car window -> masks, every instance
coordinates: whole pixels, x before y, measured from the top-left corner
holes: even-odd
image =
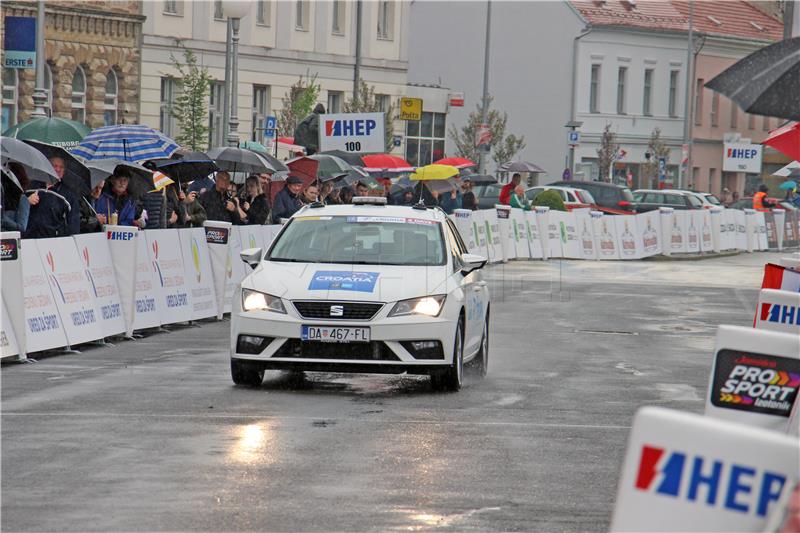
[[[641,192],[638,192],[634,193],[634,199],[638,202],[645,202],[646,194],[647,193]]]
[[[459,254],[463,254],[468,253],[468,249],[456,227],[453,222],[449,219],[447,219],[447,225],[450,230],[452,234],[455,246]]]
[[[712,194],[707,194],[703,197],[711,204],[719,206],[721,203],[719,199],[715,196]]]
[[[534,187],[536,188],[529,189],[526,193],[525,195],[527,200],[532,200],[540,193],[545,190],[543,187]]]
[[[702,201],[697,198],[696,196],[687,194],[685,198],[688,198],[690,204],[694,207],[702,207]]]
[[[685,206],[686,203],[682,195],[672,194],[664,194],[664,204],[671,206]]]
[[[626,201],[630,202],[634,201],[633,195],[629,188],[622,188],[621,191],[622,199]]]
[[[578,190],[577,193],[583,202],[584,203],[590,204],[594,204],[596,202],[595,201],[592,195],[589,191],[585,190]]]
[[[566,200],[570,202],[575,202],[577,201],[575,197],[571,192],[567,191],[561,191],[566,194]]]
[[[309,216],[292,218],[270,250],[267,260],[274,261],[355,264],[394,265],[445,265],[445,248],[441,226],[438,222],[410,217],[368,216],[363,215],[345,216]]]
[[[660,204],[664,203],[664,199],[663,194],[659,193],[654,193],[650,192],[645,195],[643,202],[645,203]]]
[[[596,189],[597,193],[594,195],[597,200],[602,203],[607,204],[616,203],[616,189],[609,187],[597,187]],[[633,198],[630,199],[633,200]]]

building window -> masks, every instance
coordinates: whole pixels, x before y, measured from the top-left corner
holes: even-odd
[[[376,95],[377,102],[379,111],[384,113],[388,111],[391,104],[391,96],[384,94],[380,94]]]
[[[210,85],[209,106],[209,148],[223,146],[224,142],[223,133],[224,135],[223,118],[224,82],[215,81]]]
[[[165,77],[161,77],[160,104],[160,119],[159,128],[167,137],[172,137],[176,134],[175,121],[173,115],[176,93],[176,82],[173,78]]]
[[[118,77],[113,69],[108,72],[106,77],[106,81],[104,103],[104,125],[107,126],[117,124],[118,102]]]
[[[770,131],[771,127],[771,122],[769,117],[764,116],[763,119],[762,127],[763,131],[767,132]]]
[[[652,115],[651,103],[652,99],[652,86],[654,69],[646,69],[644,75],[644,83],[643,106],[643,113],[646,117]]]
[[[295,6],[296,10],[295,15],[296,20],[295,27],[297,30],[306,31],[308,30],[309,16],[309,0],[297,0]]]
[[[748,129],[753,130],[755,130],[755,116],[751,114],[748,114]]]
[[[393,37],[394,13],[394,2],[390,0],[380,0],[378,6],[377,35],[379,39],[384,39],[391,40]]]
[[[718,127],[719,109],[719,93],[714,92],[712,96],[711,111],[710,119],[712,127]]]
[[[225,20],[223,9],[223,5],[222,0],[214,0],[213,4],[214,10],[214,16],[213,14],[215,20]]]
[[[164,4],[163,13],[173,15],[183,16],[183,0],[164,0]]]
[[[339,91],[328,91],[328,103],[327,107],[328,113],[341,113],[341,106],[343,98],[343,93]]]
[[[446,114],[442,113],[423,112],[421,121],[406,121],[406,142],[405,159],[413,166],[424,166],[444,157],[446,129]]]
[[[730,127],[735,130],[738,126],[738,109],[737,105],[733,102],[731,102],[731,108]]]
[[[619,67],[618,72],[618,82],[617,105],[617,114],[626,114],[626,95],[625,91],[626,89],[627,67]]]
[[[257,5],[256,14],[256,23],[260,25],[269,26],[270,24],[270,5],[268,4],[268,0],[256,0]]]
[[[19,81],[17,69],[7,68],[3,68],[2,77],[2,128],[0,131],[4,131],[17,123],[18,101],[18,95]]]
[[[703,101],[703,97],[704,79],[697,79],[696,82],[695,92],[694,113],[694,124],[698,126],[702,125]]]
[[[672,70],[670,73],[669,92],[669,96],[668,111],[670,117],[677,117],[677,104],[678,84],[679,70]]]
[[[86,92],[86,80],[84,71],[82,67],[78,66],[73,74],[71,104],[71,119],[85,124]]]
[[[252,129],[251,140],[262,143],[263,145],[265,121],[267,114],[270,90],[268,86],[253,85],[253,91],[252,114]]]
[[[595,64],[591,66],[591,74],[589,102],[589,109],[591,113],[598,113],[598,96],[599,86],[600,64]]]
[[[345,2],[342,0],[333,0],[332,5],[332,34],[343,35],[345,27],[344,23],[345,21]]]

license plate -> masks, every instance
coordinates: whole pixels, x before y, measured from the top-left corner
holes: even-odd
[[[370,342],[370,329],[365,327],[315,326],[303,325],[301,328],[301,340],[306,341],[331,342]]]

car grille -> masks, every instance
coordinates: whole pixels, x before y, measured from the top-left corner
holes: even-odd
[[[302,317],[311,319],[354,320],[371,320],[383,306],[383,303],[348,302],[336,301],[293,301],[292,303]],[[342,315],[331,315],[331,306],[341,306]]]
[[[288,339],[271,357],[292,358],[331,359],[362,360],[401,361],[384,342],[378,341],[359,343],[332,343],[312,341],[302,341],[298,339]]]

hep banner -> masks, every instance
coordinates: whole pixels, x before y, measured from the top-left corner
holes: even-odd
[[[385,153],[385,136],[384,113],[346,113],[344,114],[326,114],[320,115],[319,126],[319,143],[320,151],[339,150],[347,152],[370,153]]]

